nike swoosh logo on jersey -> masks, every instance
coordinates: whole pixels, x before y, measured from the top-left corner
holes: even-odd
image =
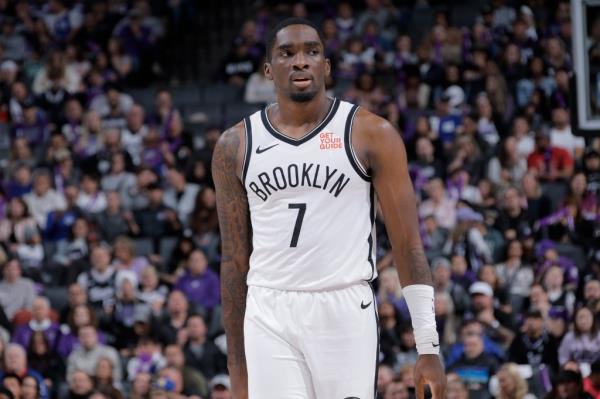
[[[437,344],[432,343],[432,346],[435,347],[439,347],[440,344],[439,343]]]
[[[363,301],[361,301],[361,309],[365,309],[370,306],[370,304],[373,302],[371,301],[366,304],[363,303]]]
[[[280,143],[276,143],[268,147],[264,148],[261,149],[259,145],[256,150],[256,154],[260,154],[278,145]]]

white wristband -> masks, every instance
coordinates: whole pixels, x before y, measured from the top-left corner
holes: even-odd
[[[426,354],[439,354],[439,338],[436,327],[434,305],[434,290],[432,286],[421,284],[414,284],[402,288],[403,295],[406,300],[411,317],[416,346],[417,351],[419,355]]]

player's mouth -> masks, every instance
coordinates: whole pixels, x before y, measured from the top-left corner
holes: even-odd
[[[304,76],[297,76],[292,78],[292,84],[298,88],[300,89],[304,89],[310,86],[312,80],[310,77]]]

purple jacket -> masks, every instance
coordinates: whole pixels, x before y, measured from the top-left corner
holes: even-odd
[[[194,276],[188,271],[177,280],[175,288],[183,292],[191,303],[201,306],[205,309],[210,310],[220,302],[220,288],[219,277],[214,271],[207,269],[202,275]]]
[[[28,348],[32,336],[34,331],[28,323],[17,328],[12,338],[12,342],[20,345],[25,348]],[[51,323],[43,332],[48,342],[49,348],[54,348],[58,341],[61,335],[59,325],[56,323]]]

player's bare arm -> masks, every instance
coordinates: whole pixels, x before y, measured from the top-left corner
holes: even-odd
[[[359,109],[353,125],[353,146],[364,167],[369,171],[383,214],[387,231],[391,241],[393,255],[402,285],[405,289],[410,286],[432,286],[432,277],[419,234],[416,200],[408,171],[405,147],[399,134],[389,122],[363,109]],[[423,383],[429,384],[436,399],[445,398],[445,374],[438,355],[421,354],[415,367],[415,379],[418,398],[423,398]],[[414,324],[415,315],[410,309]]]
[[[228,367],[231,379],[234,399],[247,399],[247,372],[245,354],[243,329],[247,289],[246,278],[249,268],[249,259],[251,248],[251,230],[248,205],[246,193],[239,178],[243,156],[244,140],[244,124],[240,123],[224,132],[215,148],[212,164],[212,172],[216,190],[217,206],[222,244],[221,277],[222,306],[223,312],[222,317],[227,339],[227,351]]]

